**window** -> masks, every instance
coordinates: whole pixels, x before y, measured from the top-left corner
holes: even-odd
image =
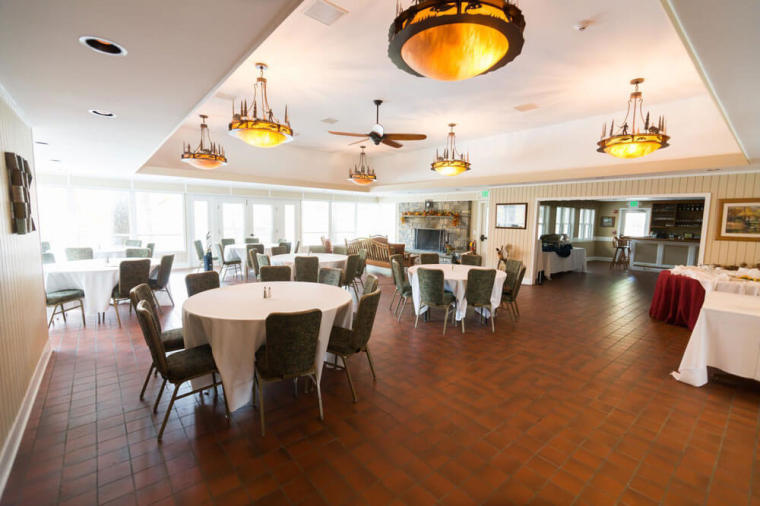
[[[583,240],[593,240],[594,233],[595,213],[595,209],[581,209],[579,215],[579,220],[578,239]]]
[[[41,240],[49,242],[55,253],[68,246],[77,246],[71,240],[72,224],[70,220],[68,191],[65,187],[45,186],[41,185],[37,187],[39,215],[39,227]]]
[[[541,205],[539,206],[538,219],[538,235],[539,239],[542,235],[546,234],[548,229],[550,216],[550,206]]]
[[[130,196],[128,191],[104,189],[88,189],[78,188],[72,190],[70,194],[68,224],[66,228],[68,237],[65,241],[66,246],[89,246],[97,249],[122,244],[130,235],[129,204]]]
[[[622,209],[620,214],[621,216],[621,220],[620,231],[623,236],[632,237],[643,237],[648,235],[649,225],[649,213],[645,210],[640,210]]]
[[[352,202],[332,202],[332,236],[333,244],[343,245],[345,240],[350,240],[356,237],[356,204]]]
[[[284,238],[291,242],[295,242],[296,235],[295,204],[286,204],[284,207]]]
[[[184,199],[182,194],[174,193],[161,193],[135,192],[136,237],[143,241],[143,245],[149,243],[155,243],[155,251],[170,252],[179,252],[185,250],[184,219]]]
[[[222,238],[232,238],[238,243],[242,243],[244,236],[244,204],[241,202],[224,202],[221,204],[222,216]]]
[[[571,239],[573,235],[574,225],[575,209],[567,207],[556,207],[555,230],[555,234],[566,234]]]
[[[273,241],[273,217],[272,206],[268,204],[253,204],[252,209],[253,217],[252,221],[253,225],[253,235],[259,239],[261,243],[268,244]]]
[[[208,201],[202,200],[195,200],[193,203],[193,241],[200,240],[204,250],[207,246],[207,241],[206,237],[208,232],[210,231],[208,219],[208,208],[209,206]]]
[[[304,200],[301,205],[302,215],[302,238],[304,246],[315,245],[321,244],[321,237],[329,237],[329,212],[330,214],[329,202],[325,201],[320,201]]]

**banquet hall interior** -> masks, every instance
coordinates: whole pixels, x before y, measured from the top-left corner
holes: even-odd
[[[639,2],[528,0],[181,0],[117,2],[31,0],[0,5],[0,505],[179,504],[579,504],[755,504],[760,502],[760,110],[759,3],[753,0],[643,0]]]

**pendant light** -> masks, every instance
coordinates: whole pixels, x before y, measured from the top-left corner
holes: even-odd
[[[227,164],[227,159],[223,148],[219,145],[212,142],[210,136],[206,122],[207,115],[201,114],[202,122],[200,126],[201,130],[201,136],[199,145],[194,150],[189,143],[183,143],[183,152],[181,156],[181,161],[201,170],[211,170]]]
[[[445,176],[455,176],[470,170],[469,154],[457,153],[455,135],[454,131],[455,123],[448,124],[451,130],[448,134],[446,147],[440,156],[437,149],[434,161],[431,165],[431,170]]]
[[[349,169],[349,175],[348,180],[358,185],[367,185],[376,182],[376,176],[374,170],[369,167],[365,151],[366,146],[360,146],[361,152],[358,165],[354,165],[353,169]]]

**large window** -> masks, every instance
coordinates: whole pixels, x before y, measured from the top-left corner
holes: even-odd
[[[548,232],[549,221],[550,217],[550,206],[543,205],[539,206],[538,219],[538,237],[540,237]]]
[[[350,240],[356,237],[356,220],[357,216],[356,209],[356,204],[352,202],[332,202],[332,239],[334,244],[340,245],[344,244],[345,240]]]
[[[574,226],[575,208],[565,207],[556,207],[555,230],[555,234],[567,234],[568,238],[572,238]]]
[[[244,238],[244,203],[240,202],[224,202],[221,204],[222,218],[222,238],[229,238],[234,239],[238,243],[242,243]]]
[[[648,235],[649,223],[649,212],[642,210],[622,209],[620,214],[621,218],[620,232],[623,236],[632,237],[643,237]]]
[[[192,205],[193,209],[193,238],[192,236],[193,241],[200,240],[204,251],[207,246],[207,235],[210,231],[209,222],[209,203],[205,200],[195,200]]]
[[[155,243],[155,251],[166,252],[180,252],[185,250],[184,219],[184,200],[182,194],[174,193],[161,193],[135,192],[135,201],[136,233],[137,238],[142,240],[144,246],[148,243]]]
[[[291,242],[295,242],[296,238],[296,218],[295,211],[296,207],[295,204],[285,204],[284,207],[284,238]]]
[[[593,240],[594,233],[595,213],[595,209],[581,209],[579,213],[579,218],[578,239],[583,240]]]
[[[62,245],[56,245],[53,247],[68,246],[89,246],[97,249],[121,244],[130,236],[129,203],[129,192],[120,190],[75,188],[69,192],[68,213],[68,222],[65,229],[67,233]],[[65,212],[65,209],[59,209],[52,212]]]
[[[329,202],[325,201],[304,200],[301,205],[302,213],[302,237],[304,246],[315,245],[321,244],[321,237],[329,237]]]
[[[268,204],[252,204],[252,215],[253,232],[254,236],[260,239],[261,243],[268,244],[273,241],[273,217],[272,206]]]

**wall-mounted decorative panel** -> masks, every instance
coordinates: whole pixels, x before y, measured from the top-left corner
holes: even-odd
[[[31,169],[27,160],[20,155],[12,152],[5,152],[4,156],[8,177],[11,219],[13,232],[19,234],[25,234],[36,230],[36,226],[33,218],[31,200],[30,190],[33,178]]]

